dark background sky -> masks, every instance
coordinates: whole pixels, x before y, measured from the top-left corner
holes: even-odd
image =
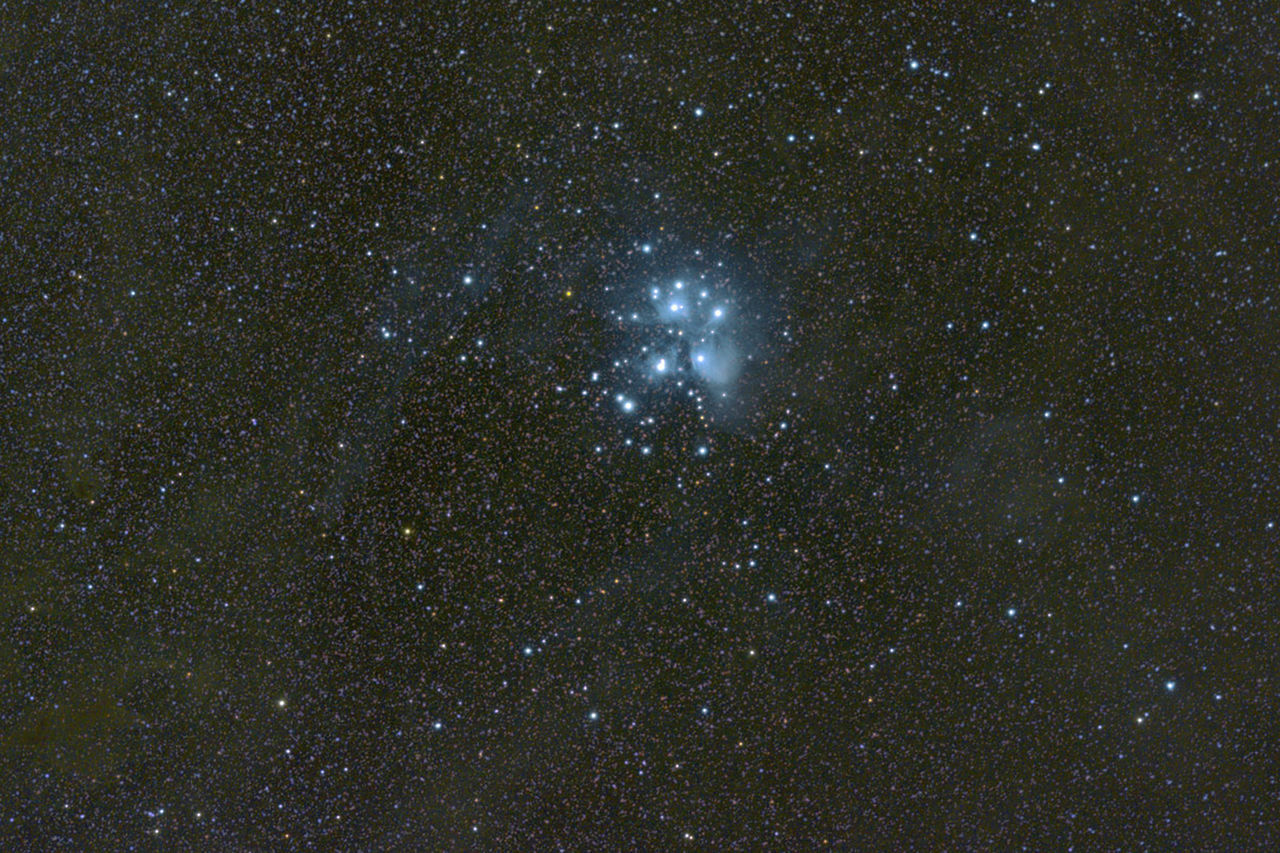
[[[1277,711],[1277,210],[1280,26],[1266,3],[1040,3],[1003,4],[418,4],[26,3],[0,11],[0,379],[0,845],[6,850],[1273,850],[1279,842]],[[741,373],[726,387],[658,385],[637,364],[645,330],[618,320],[656,284],[710,270],[733,305]]]

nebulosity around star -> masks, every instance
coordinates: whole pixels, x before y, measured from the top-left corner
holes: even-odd
[[[741,299],[723,262],[709,262],[699,249],[683,257],[661,259],[635,272],[638,280],[618,285],[622,297],[612,314],[622,332],[619,352],[612,364],[612,400],[624,415],[648,415],[682,397],[704,413],[712,403],[727,403],[747,361],[751,358],[747,318]],[[653,244],[645,243],[637,247],[641,256],[656,256]]]
[[[731,337],[732,331],[727,321],[729,315],[727,294],[713,293],[701,280],[694,285],[677,278],[666,287],[654,286],[649,290],[658,333],[652,343],[641,346],[647,357],[647,377],[653,381],[691,378],[714,388],[725,386],[736,377],[738,354]]]

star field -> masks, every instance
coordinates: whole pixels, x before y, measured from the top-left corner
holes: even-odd
[[[0,627],[0,849],[17,851],[1276,850],[1280,839],[1274,717],[1280,505],[1276,464],[1277,91],[1274,14],[1259,4],[1063,4],[654,5],[141,3],[6,9],[0,215],[0,436]]]

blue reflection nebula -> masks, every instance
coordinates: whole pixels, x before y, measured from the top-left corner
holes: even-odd
[[[747,363],[752,360],[753,325],[734,282],[722,262],[710,263],[700,251],[679,253],[659,250],[659,243],[638,243],[636,254],[647,263],[629,271],[637,280],[614,285],[621,298],[611,312],[622,334],[610,382],[616,407],[625,414],[652,417],[652,412],[676,399],[690,401],[699,412],[706,412],[709,405],[728,403]]]

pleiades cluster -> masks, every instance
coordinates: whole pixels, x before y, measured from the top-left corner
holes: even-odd
[[[52,851],[1272,851],[1280,848],[1275,665],[1280,524],[1277,470],[1277,31],[1275,10],[1257,2],[682,4],[165,2],[0,7],[0,272],[0,851]]]

